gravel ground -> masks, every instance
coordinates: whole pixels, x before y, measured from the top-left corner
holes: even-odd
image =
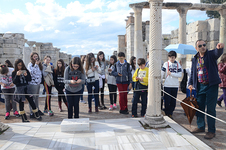
[[[88,104],[86,104],[80,103],[80,118],[90,118],[90,120],[112,119],[115,118],[126,118],[131,117],[131,104],[132,95],[128,95],[128,107],[130,111],[130,115],[125,115],[119,114],[119,108],[115,109],[117,110],[109,111],[108,109],[104,110],[100,110],[99,114],[94,112],[92,114],[88,114]],[[211,140],[206,140],[202,137],[206,134],[204,133],[195,134],[195,136],[214,149],[220,150],[221,149],[226,149],[226,125],[218,121],[216,121],[216,125],[217,129],[215,138]],[[65,118],[67,118],[67,109],[64,104],[62,104],[63,112],[59,112],[58,108],[57,97],[52,97],[52,106],[51,106],[55,116],[49,117],[46,113],[43,117],[43,122],[50,122],[61,121]],[[174,112],[174,113],[173,117],[175,121],[186,129],[190,131],[196,127],[196,118],[194,118],[192,124],[190,125],[187,119],[183,114],[183,110],[179,102],[177,102],[177,106]],[[0,103],[0,121],[4,123],[10,123],[21,122],[21,118],[17,118],[14,116],[12,111],[11,114],[9,121],[4,119],[5,113],[5,107],[3,103]],[[221,107],[217,106],[217,117],[221,119],[226,121],[226,111],[224,107]],[[39,98],[40,102],[40,110],[44,110],[44,98]],[[107,107],[109,107],[110,101],[109,102],[109,97],[107,94],[105,97],[105,103]],[[29,120],[29,110],[28,105],[26,102],[25,109]],[[185,96],[185,95],[179,92],[178,94],[178,98],[182,100]],[[140,114],[140,104],[138,107],[138,117]],[[38,122],[34,119],[30,119],[31,122]],[[84,96],[84,100],[88,101],[87,100],[87,96]],[[219,97],[222,93],[220,90],[219,95]],[[93,112],[94,110],[94,101],[93,103]],[[224,106],[223,102],[222,105]],[[118,100],[117,103],[118,105]]]

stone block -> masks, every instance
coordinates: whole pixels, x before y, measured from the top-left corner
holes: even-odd
[[[76,119],[63,119],[63,121],[61,123],[61,132],[66,132],[81,131],[85,131],[89,130],[89,118],[80,118]]]
[[[208,36],[207,41],[218,41],[219,39],[219,31],[210,31],[209,33],[208,31]]]
[[[6,48],[17,48],[19,46],[16,44],[3,44],[3,47]]]
[[[13,39],[4,39],[4,43],[7,44],[12,44],[13,43]]]
[[[200,33],[202,33],[202,39],[205,41],[207,41],[208,36],[208,32],[205,31]]]
[[[22,54],[22,49],[16,48],[4,48],[3,46],[3,53],[6,54],[13,54],[17,55],[18,54]],[[17,56],[14,57],[17,58]]]
[[[198,39],[202,39],[202,32],[196,32],[195,34],[196,36],[197,41]]]
[[[209,42],[208,42],[207,46],[209,47],[206,47],[210,50],[212,50],[216,48],[216,45],[220,42],[216,41],[211,41]]]
[[[208,27],[208,25],[207,21],[198,21],[196,27],[196,32],[200,32],[207,31]]]
[[[217,18],[213,19],[209,19],[208,22],[208,31],[219,31],[220,29],[220,20]]]

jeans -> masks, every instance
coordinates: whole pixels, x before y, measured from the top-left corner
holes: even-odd
[[[218,94],[218,84],[216,85],[209,86],[209,84],[205,85],[198,82],[197,93],[197,100],[199,108],[199,110],[204,111],[205,113],[205,109],[207,105],[207,110],[206,112],[211,115],[215,117],[216,117],[216,105]],[[205,129],[205,116],[203,113],[197,112],[197,124],[199,129]],[[208,132],[216,133],[214,132],[216,131],[215,124],[215,119],[212,118],[208,116],[207,115]]]
[[[89,94],[88,97],[88,102],[89,108],[92,108],[91,101],[92,103],[92,94],[91,96],[92,92],[92,87],[94,86],[95,87],[94,91],[95,103],[95,107],[98,107],[99,103],[99,80],[95,80],[95,82],[91,83],[87,83],[87,87],[88,93]]]
[[[34,101],[37,108],[39,109],[39,99],[38,101],[39,97],[40,85],[41,84],[35,85],[30,84],[29,86],[28,84],[28,90],[29,88],[31,93],[29,94],[36,94],[38,95],[33,95],[33,101]],[[30,108],[30,113],[34,113],[32,111],[31,105]]]
[[[223,93],[218,100],[218,101],[222,102],[220,101],[224,100],[225,108],[226,106],[226,88],[222,88],[223,92]]]
[[[67,90],[65,90],[66,92],[66,94],[76,94],[78,94],[77,95],[70,95],[69,96],[67,95],[68,109],[68,119],[71,119],[73,115],[73,107],[74,109],[74,118],[79,118],[79,104],[80,94],[79,96],[78,93],[79,94],[82,92],[80,91],[74,93]]]
[[[80,99],[83,100],[84,87],[86,85],[82,84],[82,87]]]
[[[195,99],[196,97],[196,90],[192,89],[192,97],[193,95]],[[190,97],[190,90],[188,89],[186,89],[186,96],[189,97]]]
[[[164,94],[164,100],[165,108],[164,110],[166,115],[172,115],[174,110],[175,110],[176,104],[176,99],[175,99],[170,96],[166,94]],[[164,91],[168,93],[174,97],[177,98],[177,96],[178,88],[164,87]]]
[[[134,99],[132,105],[132,115],[137,115],[137,104],[141,96],[141,101],[142,107],[141,112],[141,116],[144,116],[146,112],[147,106],[147,92],[146,90],[144,91],[138,91],[134,93]]]
[[[119,93],[119,100],[120,110],[125,111],[123,110],[128,110],[127,105],[127,101],[128,103],[127,98],[127,92],[128,84],[117,84],[118,89]]]

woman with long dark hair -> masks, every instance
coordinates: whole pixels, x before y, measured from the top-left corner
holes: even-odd
[[[64,75],[65,65],[63,60],[61,59],[60,58],[57,62],[57,67],[58,68],[54,69],[54,83],[56,90],[57,88],[58,94],[58,101],[59,111],[62,112],[62,100],[61,100],[62,98],[65,104],[67,108],[68,106],[68,104],[65,96],[63,90],[65,88],[64,79]]]
[[[39,109],[39,99],[40,85],[42,81],[42,71],[43,67],[39,57],[38,53],[34,52],[32,52],[30,56],[30,61],[28,65],[28,69],[31,75],[31,80],[28,84],[28,88],[30,89],[31,94],[34,94],[33,99],[37,108],[38,108],[39,115],[44,115]],[[34,115],[33,111],[32,113],[32,109],[30,106],[30,118],[35,118]]]
[[[18,58],[15,62],[15,68],[13,72],[12,73],[13,83],[16,85],[15,96],[14,100],[18,102],[19,104],[19,114],[20,114],[22,118],[22,122],[28,122],[26,114],[24,110],[24,106],[25,98],[27,99],[29,103],[32,108],[32,112],[34,113],[34,117],[38,120],[42,120],[41,116],[39,115],[38,110],[33,100],[33,95],[28,95],[26,94],[31,94],[30,90],[27,85],[29,84],[27,83],[31,81],[31,76],[29,71],[25,66],[23,60],[19,59]],[[27,95],[22,95],[25,94]]]
[[[85,64],[84,63],[85,68],[87,83],[88,97],[89,111],[87,112],[92,113],[92,104],[91,106],[92,98],[92,89],[94,86],[95,90],[94,88],[95,105],[95,112],[99,112],[98,108],[99,102],[99,73],[101,73],[100,66],[99,68],[99,63],[96,61],[93,53],[89,53],[88,55],[87,53]]]
[[[68,104],[68,118],[71,119],[73,115],[73,107],[74,109],[74,118],[79,118],[79,100],[82,88],[82,84],[86,83],[85,82],[85,75],[84,71],[83,66],[79,57],[74,57],[71,61],[68,67],[66,67],[64,74],[64,78],[65,88]]]
[[[99,63],[100,68],[101,72],[100,74],[99,72],[99,84],[100,88],[99,86],[101,93],[101,106],[99,101],[99,105],[100,109],[107,109],[107,108],[104,103],[104,90],[106,78],[106,74],[105,71],[106,67],[105,56],[104,52],[100,51],[99,51],[97,55],[97,60]]]
[[[6,60],[5,63],[6,66],[9,67],[14,68],[12,63],[8,60]]]

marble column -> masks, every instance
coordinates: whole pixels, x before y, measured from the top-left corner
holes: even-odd
[[[41,52],[40,48],[43,43],[37,42],[35,43],[36,47],[36,51],[38,54],[41,60],[44,58],[41,58]]]
[[[29,62],[30,61],[30,57],[27,57],[30,55],[30,51],[26,49],[25,44],[27,41],[27,39],[23,39],[23,60],[26,66]]]
[[[57,65],[57,61],[60,59],[59,56],[60,49],[59,48],[55,48],[56,56],[56,60],[55,64]]]
[[[220,43],[224,43],[226,46],[226,9],[221,9],[220,11],[219,9],[220,16],[221,14],[220,19],[220,34],[219,41]],[[224,49],[224,53],[226,53],[226,49]]]
[[[164,127],[168,126],[161,112],[161,60],[162,40],[162,6],[163,0],[149,0],[150,6],[150,19],[149,40],[149,71],[148,92],[148,100],[147,111],[145,117],[142,121],[145,124],[151,127],[156,128]]]
[[[179,22],[179,44],[186,44],[186,19],[188,8],[189,7],[185,7],[181,6],[183,7],[178,7],[177,10],[179,14],[179,19],[180,17]]]
[[[135,19],[134,17],[134,55],[136,58],[137,61],[140,58],[144,58],[143,53],[143,47],[142,30],[142,15],[143,5],[136,5],[131,8],[134,10]]]
[[[118,54],[120,52],[124,52],[126,56],[125,45],[125,35],[118,35]]]

